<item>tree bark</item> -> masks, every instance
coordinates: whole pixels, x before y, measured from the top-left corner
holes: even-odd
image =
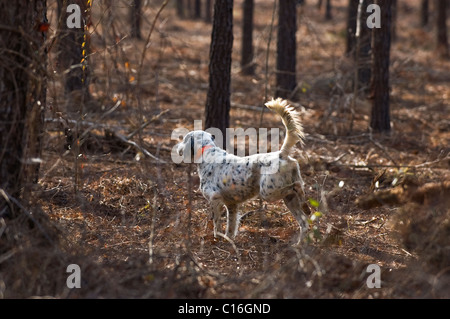
[[[177,16],[180,18],[184,18],[184,9],[183,0],[176,0],[176,8]]]
[[[373,97],[373,102],[371,114],[370,127],[377,132],[381,132],[390,131],[389,79],[390,50],[391,42],[391,12],[392,0],[378,0],[376,3],[381,7],[381,28],[374,28],[373,31],[372,43],[373,53],[372,76],[371,85]]]
[[[368,0],[363,1],[361,16],[361,22],[360,45],[358,63],[358,77],[360,86],[368,88],[370,84],[371,78],[371,57],[372,43],[372,30],[368,27],[366,22],[369,15],[367,12],[367,6],[370,4]]]
[[[444,58],[448,58],[449,56],[448,40],[447,31],[446,21],[447,17],[447,0],[437,0],[437,16],[438,14],[437,21],[437,50],[440,57]]]
[[[354,57],[356,45],[355,37],[356,27],[357,13],[358,5],[358,1],[352,0],[348,0],[347,13],[347,25],[346,48],[346,56],[353,55]]]
[[[392,12],[391,15],[392,16],[391,21],[391,42],[395,42],[397,39],[397,24],[398,2],[397,0],[393,0],[392,2],[391,11]]]
[[[195,0],[186,0],[187,2],[186,8],[187,14],[186,16],[189,18],[192,18],[193,16],[193,5],[194,7],[193,2]]]
[[[196,19],[200,19],[201,17],[201,0],[195,0],[194,12],[194,16]]]
[[[429,18],[429,0],[422,0],[421,3],[421,26],[424,27],[428,24]]]
[[[254,74],[253,52],[253,18],[254,4],[254,0],[244,0],[243,5],[243,18],[242,41],[242,48],[241,65],[242,73],[248,75]]]
[[[226,129],[229,125],[231,71],[232,52],[233,40],[233,0],[222,0],[215,1],[213,23],[210,50],[209,77],[209,86],[205,110],[205,129],[214,127],[220,129],[223,135],[223,146],[226,146]]]
[[[41,27],[46,24],[46,0],[17,0],[15,1],[1,1],[0,6],[0,15],[2,22],[0,28],[0,47],[3,48],[0,58],[0,188],[4,193],[0,195],[0,216],[8,215],[15,218],[21,210],[12,202],[5,199],[5,195],[21,200],[23,186],[32,179],[36,179],[38,166],[33,158],[39,157],[43,127],[43,113],[45,105],[46,77],[46,52],[43,46],[44,38]],[[34,146],[28,150],[27,146]]]
[[[212,19],[212,1],[214,0],[206,0],[205,11],[205,22],[210,23],[211,23]]]
[[[82,64],[83,59],[87,57],[89,49],[88,39],[83,47],[85,39],[85,26],[86,18],[85,13],[87,8],[86,1],[82,0],[73,0],[71,3],[79,5],[81,9],[81,13],[83,17],[80,28],[68,28],[66,21],[68,16],[67,9],[68,1],[61,0],[57,0],[58,6],[58,11],[64,16],[60,36],[58,40],[58,60],[61,71],[66,73],[64,81],[64,87],[66,99],[66,109],[70,117],[76,117],[83,113],[83,109],[87,102],[92,100],[88,90],[89,74],[89,66],[83,69]]]
[[[141,13],[142,1],[140,0],[133,0],[132,6],[130,8],[130,17],[131,33],[131,37],[138,39],[142,39],[141,30],[140,32],[141,24]]]
[[[331,10],[332,12],[331,0],[327,0],[326,2],[325,17],[326,20],[330,20],[332,19],[332,15]]]
[[[296,20],[296,0],[279,0],[277,44],[277,62],[276,85],[277,86],[275,94],[277,97],[288,98],[296,87],[297,84],[296,79],[296,31],[297,27]]]

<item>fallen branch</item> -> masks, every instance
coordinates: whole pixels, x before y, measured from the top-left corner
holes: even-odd
[[[138,128],[127,136],[128,141],[130,139],[140,131],[146,127],[151,123],[156,121],[160,119],[161,116],[170,111],[167,109],[154,116],[149,120],[144,123]]]
[[[411,165],[393,164],[391,165],[375,164],[360,165],[356,164],[333,164],[336,166],[341,167],[362,168],[370,169],[375,168],[412,168],[416,169],[421,168],[426,168],[430,166],[431,165],[446,161],[450,161],[450,155],[449,157],[448,155],[443,158],[437,159],[433,161],[421,163],[421,164]],[[436,166],[432,168],[440,168]],[[441,168],[446,168],[447,167],[443,167]]]
[[[166,114],[170,110],[164,110],[147,121],[138,128],[126,136],[117,132],[124,128],[114,127],[110,125],[95,122],[71,120],[60,118],[59,119],[49,118],[45,119],[45,122],[60,123],[65,126],[64,129],[67,135],[73,133],[67,132],[68,124],[71,124],[83,126],[87,126],[79,138],[81,140],[85,139],[92,130],[102,128],[104,131],[105,139],[109,140],[109,144],[117,143],[120,148],[124,148],[131,147],[142,153],[146,156],[156,160],[161,163],[166,163],[165,161],[153,155],[144,148],[131,140],[137,133],[152,123],[160,119],[162,115]],[[120,100],[115,106],[103,114],[100,118],[101,119],[114,111],[120,104]],[[72,135],[72,143],[74,139]]]
[[[397,165],[397,163],[389,154],[385,147],[384,147],[379,143],[372,138],[372,136],[370,136],[369,139],[372,143],[380,149],[393,164],[394,162],[394,165]]]
[[[153,155],[148,151],[147,150],[136,143],[128,139],[128,138],[121,134],[114,131],[105,130],[105,135],[108,134],[109,138],[113,140],[118,140],[118,141],[136,149],[148,157],[149,157],[159,162],[163,163],[167,163],[167,162]]]
[[[237,108],[252,111],[261,112],[263,108],[264,107],[261,107],[250,105],[241,104],[233,102],[232,101],[231,105],[233,108]]]

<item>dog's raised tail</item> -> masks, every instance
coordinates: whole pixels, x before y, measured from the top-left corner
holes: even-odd
[[[296,143],[300,141],[303,146],[304,133],[302,125],[300,121],[300,115],[287,101],[280,98],[270,100],[272,101],[265,102],[266,107],[278,114],[282,119],[283,123],[286,128],[286,135],[282,146],[280,150],[281,152],[281,157],[285,157],[289,155],[290,150]]]

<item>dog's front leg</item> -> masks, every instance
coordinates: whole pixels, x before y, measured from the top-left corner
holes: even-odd
[[[236,235],[238,230],[239,222],[238,209],[238,205],[236,204],[230,204],[232,205],[227,205],[227,236],[233,240]]]
[[[223,203],[221,201],[217,200],[213,200],[211,203],[212,210],[213,214],[214,234],[215,239],[217,237],[217,233],[220,229],[220,220],[222,212]]]

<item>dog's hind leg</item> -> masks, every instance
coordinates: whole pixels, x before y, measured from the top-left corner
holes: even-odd
[[[288,195],[284,197],[284,202],[295,218],[299,224],[300,230],[299,236],[297,244],[300,244],[306,235],[308,227],[308,216],[304,213],[310,211],[306,204],[302,199],[303,196],[301,196],[296,192]]]

